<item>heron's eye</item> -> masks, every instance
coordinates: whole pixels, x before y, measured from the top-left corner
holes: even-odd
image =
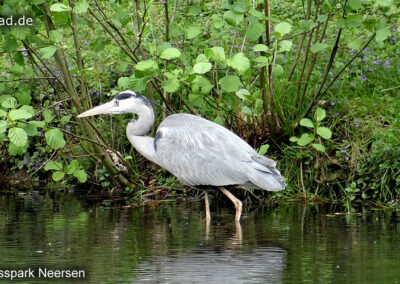
[[[117,100],[115,100],[114,103],[116,106],[119,106],[119,101]]]

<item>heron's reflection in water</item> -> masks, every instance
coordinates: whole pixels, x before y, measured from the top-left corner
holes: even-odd
[[[208,244],[206,246],[182,253],[171,255],[153,257],[144,261],[135,269],[133,283],[280,283],[285,266],[286,250],[276,247],[259,247],[249,251],[243,251],[242,242],[242,229],[240,223],[235,223],[235,231],[232,237],[227,239],[222,245]],[[209,229],[209,223],[206,223],[206,239],[208,239]]]

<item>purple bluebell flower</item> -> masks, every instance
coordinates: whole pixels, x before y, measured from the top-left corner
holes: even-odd
[[[356,121],[354,124],[355,127],[359,127],[359,125]]]
[[[352,49],[350,49],[349,53],[350,55],[354,55],[354,50]]]
[[[384,63],[383,62],[383,66],[389,66],[391,63],[390,59],[386,59]]]
[[[346,155],[345,160],[349,160],[349,157],[347,156]]]
[[[366,75],[364,74],[360,75],[362,76],[358,76],[362,81],[366,81]]]
[[[344,149],[340,151],[342,152],[340,153],[346,153],[348,151]]]

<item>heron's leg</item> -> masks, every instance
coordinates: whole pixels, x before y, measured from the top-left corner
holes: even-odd
[[[228,190],[223,187],[218,187],[222,192],[224,194],[234,203],[236,209],[235,222],[239,222],[242,212],[242,202],[237,198],[230,192]]]
[[[207,191],[204,191],[205,205],[206,217],[206,221],[208,221],[209,222],[211,218],[210,216],[210,212],[209,203],[208,195]]]

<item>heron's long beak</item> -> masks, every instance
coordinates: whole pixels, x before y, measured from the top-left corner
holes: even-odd
[[[78,115],[79,118],[97,115],[99,114],[103,114],[112,113],[119,107],[114,104],[114,100],[110,102],[106,103],[93,108],[82,113]]]

